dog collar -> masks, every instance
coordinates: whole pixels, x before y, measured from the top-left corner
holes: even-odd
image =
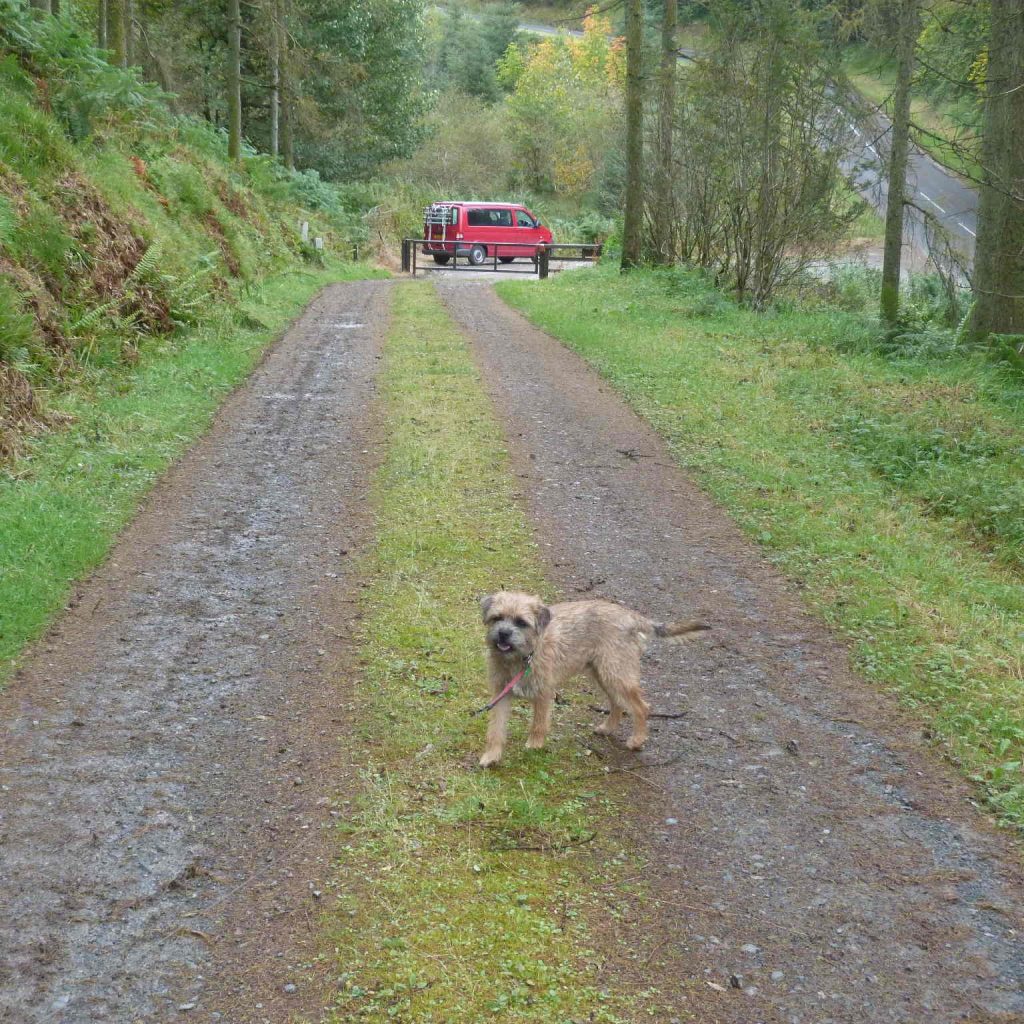
[[[489,703],[471,713],[472,717],[492,709],[513,690],[514,686],[526,676],[531,670],[531,660],[529,657],[525,666],[519,673],[515,675],[500,693]]]

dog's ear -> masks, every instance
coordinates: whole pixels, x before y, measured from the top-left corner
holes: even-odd
[[[545,605],[541,604],[537,611],[537,629],[542,630],[547,627],[551,620],[551,610]]]
[[[482,617],[486,621],[488,615],[494,600],[494,594],[489,595],[485,595],[479,598],[479,603],[481,610]]]

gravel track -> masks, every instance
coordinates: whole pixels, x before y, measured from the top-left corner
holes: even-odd
[[[378,281],[333,285],[323,292],[222,410],[210,432],[157,487],[104,566],[78,589],[70,610],[38,645],[0,701],[0,1020],[13,1024],[75,1024],[182,1019],[283,1022],[292,1010],[321,1006],[320,984],[299,964],[312,946],[331,853],[322,828],[351,772],[344,741],[343,690],[324,683],[343,676],[356,582],[345,566],[367,537],[366,488],[374,457],[374,385],[391,284]]]
[[[477,361],[509,437],[515,470],[559,596],[607,596],[664,620],[696,614],[714,624],[707,638],[652,650],[645,679],[655,710],[685,715],[656,722],[651,744],[639,757],[577,729],[634,809],[617,828],[644,853],[647,896],[635,913],[652,935],[653,954],[632,969],[638,983],[654,984],[703,1024],[925,1024],[1007,1024],[1024,1020],[1024,926],[1019,847],[970,805],[971,790],[921,739],[921,726],[850,670],[848,651],[804,609],[795,590],[774,571],[725,514],[675,464],[662,438],[580,359],[502,304],[488,285],[444,279],[437,288],[474,345]]]

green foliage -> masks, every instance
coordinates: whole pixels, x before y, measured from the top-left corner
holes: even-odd
[[[308,57],[308,67],[304,69],[304,94],[315,100],[316,110],[309,112],[310,130],[299,137],[296,146],[298,162],[333,180],[369,176],[384,162],[410,155],[421,135],[419,117],[427,102],[420,85],[424,62],[423,0],[304,0],[301,6],[304,16],[298,29]]]
[[[622,92],[624,77],[624,57],[619,40],[609,40],[610,23],[602,16],[590,15],[584,23],[584,36],[578,39],[565,35],[543,39],[531,47],[512,45],[499,63],[499,77],[513,90],[507,104],[509,125],[515,148],[515,168],[525,186],[537,192],[552,192],[579,199],[595,188],[601,177],[608,152],[617,146],[621,128]]]
[[[678,118],[677,166],[672,209],[650,210],[650,217],[671,218],[674,256],[712,271],[720,280],[730,282],[738,297],[758,308],[767,305],[780,290],[800,276],[814,260],[831,252],[857,214],[839,168],[842,154],[836,140],[842,138],[842,116],[831,95],[834,73],[830,51],[821,44],[819,19],[785,0],[767,0],[754,6],[725,0],[716,5],[716,21],[706,40],[705,56],[683,80]]]
[[[467,15],[457,6],[442,11],[437,31],[436,53],[430,75],[433,87],[439,92],[454,90],[488,103],[494,103],[502,98],[503,90],[497,74],[496,64],[518,37],[518,10],[513,4],[507,3],[500,6],[487,7],[480,13]]]
[[[87,137],[98,122],[116,116],[162,118],[166,113],[158,87],[142,80],[135,71],[111,65],[71,17],[30,17],[19,0],[0,0],[0,49],[14,53],[32,75],[45,81],[46,99],[72,139]]]
[[[32,102],[35,92],[34,84],[21,68],[16,57],[9,55],[0,58],[0,164],[13,169],[30,181],[49,176],[70,165],[74,153],[58,123]]]
[[[236,301],[234,282],[251,287],[266,275],[308,255],[299,246],[299,223],[309,220],[312,234],[326,238],[327,250],[347,249],[347,239],[365,234],[365,227],[346,209],[339,193],[313,172],[291,172],[252,155],[240,167],[225,161],[222,133],[207,125],[168,112],[153,89],[131,92],[138,79],[110,67],[68,18],[39,17],[1,0],[0,46],[16,51],[0,55],[0,325],[4,340],[0,353],[0,417],[4,458],[17,449],[16,435],[34,416],[46,420],[46,404],[31,397],[33,388],[74,387],[83,374],[112,373],[158,339],[198,325],[208,317],[211,293],[230,305]],[[75,109],[103,128],[84,140],[72,121]],[[129,91],[125,95],[102,92],[112,83]],[[60,99],[65,89],[77,107]]]
[[[35,324],[32,315],[23,309],[17,290],[0,275],[0,361],[16,365],[22,361],[35,341]]]
[[[428,193],[427,202],[440,198],[465,199],[496,199],[513,185],[514,148],[505,111],[502,106],[492,106],[480,99],[455,91],[449,91],[442,94],[425,122],[427,136],[412,158],[384,169],[388,175],[421,188]]]
[[[941,411],[935,402],[912,414],[848,412],[836,420],[835,431],[873,471],[919,501],[930,514],[949,518],[961,524],[981,546],[993,545],[1002,560],[1024,569],[1024,462],[1019,437],[967,422],[942,423]]]

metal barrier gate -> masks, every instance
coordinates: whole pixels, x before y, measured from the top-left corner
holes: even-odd
[[[560,243],[494,242],[480,243],[475,246],[457,246],[456,242],[431,239],[404,238],[402,242],[401,259],[402,270],[415,276],[419,272],[479,272],[529,275],[544,279],[562,268],[551,266],[552,260],[562,263],[596,263],[602,254],[601,243]],[[481,247],[486,251],[483,260],[473,262],[473,249]],[[514,265],[514,259],[530,259],[530,266]],[[426,250],[428,245],[435,249],[444,246],[444,252],[436,253]],[[523,257],[523,249],[533,249],[533,256]],[[434,254],[446,257],[443,262],[433,261]],[[430,265],[426,265],[426,257],[430,257]]]

